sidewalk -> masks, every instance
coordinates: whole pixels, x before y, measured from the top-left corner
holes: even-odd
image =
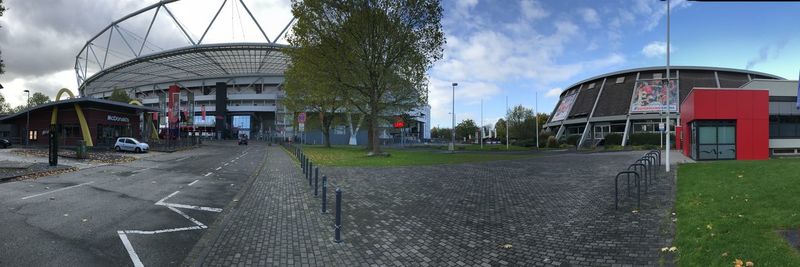
[[[329,196],[328,214],[320,214],[320,199],[314,197],[301,171],[293,159],[278,146],[267,147],[267,161],[261,172],[236,206],[216,230],[208,233],[212,237],[208,245],[194,262],[202,266],[327,266],[336,266],[351,265],[358,262],[353,251],[352,244],[345,243],[337,244],[333,242],[333,189],[329,188]]]

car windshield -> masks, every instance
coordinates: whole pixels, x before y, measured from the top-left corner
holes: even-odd
[[[135,144],[141,143],[139,141],[133,138],[129,138],[127,139],[131,141]]]

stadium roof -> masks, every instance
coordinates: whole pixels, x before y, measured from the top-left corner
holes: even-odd
[[[284,25],[261,24],[243,1],[219,1],[220,5],[204,5],[193,1],[161,0],[112,22],[89,40],[78,53],[75,60],[75,70],[81,96],[110,91],[116,88],[124,89],[168,83],[177,83],[190,80],[245,77],[259,77],[282,76],[288,64],[288,57],[279,50],[290,46],[278,42],[283,39],[295,19],[290,20],[279,33],[269,36],[261,26],[280,26]],[[221,42],[209,43],[215,28],[219,30],[221,26],[213,27],[216,22],[227,21],[226,17],[217,19],[227,5],[232,8],[231,19],[238,18],[242,36],[245,36],[246,25],[250,25],[250,39],[243,41],[234,40],[238,30],[221,30],[232,35],[223,37]],[[184,13],[175,12],[177,2],[211,12],[217,12],[206,14],[211,21],[195,31],[180,21],[193,21],[188,16],[195,18],[202,14]],[[156,42],[165,36],[171,37],[166,44]]]
[[[735,72],[753,74],[779,80],[785,80],[785,78],[778,76],[766,73],[754,71],[729,68],[716,67],[696,66],[670,66],[671,73],[674,70],[707,70],[716,71]],[[561,93],[561,94],[581,84],[589,82],[598,79],[633,72],[650,71],[665,70],[666,66],[654,66],[652,67],[647,67],[627,69],[598,75],[582,80],[564,88]]]
[[[80,87],[80,92],[85,95],[114,88],[128,88],[151,84],[186,81],[201,78],[225,77],[263,76],[283,75],[288,63],[288,57],[279,50],[287,45],[263,43],[230,43],[222,44],[201,45],[175,49],[132,59],[103,70],[88,78]]]

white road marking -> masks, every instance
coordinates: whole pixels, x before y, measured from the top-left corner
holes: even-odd
[[[179,193],[181,191],[176,191],[167,196],[156,202],[155,205],[160,205],[164,203],[163,201],[164,201]]]
[[[223,210],[220,208],[204,207],[200,206],[190,205],[181,204],[167,203],[162,203],[159,205],[170,207],[180,208],[197,210],[215,212],[220,212]]]
[[[188,184],[188,186],[191,186],[198,182],[200,180],[196,180]]]
[[[233,163],[236,159],[232,160],[229,162]]]
[[[155,205],[165,206],[192,222],[195,226],[155,230],[121,230],[117,232],[124,245],[135,267],[142,267],[144,266],[127,237],[127,234],[134,234],[149,235],[183,231],[208,229],[208,227],[201,222],[189,216],[185,213],[178,209],[179,208],[216,212],[221,212],[223,209],[181,204],[167,203],[163,202],[179,193],[181,191],[176,191],[172,193],[156,202]],[[189,185],[192,185],[200,180],[196,180]]]
[[[148,167],[148,168],[141,169],[133,171],[132,172],[134,173],[138,173],[143,172],[143,171],[152,169],[152,167]]]
[[[190,156],[186,157],[185,157],[174,160],[176,161],[181,161],[192,157]]]
[[[212,173],[213,172],[209,172],[204,175],[206,177],[211,175]]]
[[[125,230],[124,233],[129,234],[143,234],[148,235],[164,233],[175,232],[193,230],[198,230],[207,228],[208,227],[192,226],[190,227],[174,228],[150,231],[138,230]]]
[[[216,168],[215,169],[215,170],[219,170],[223,167],[218,167]]]
[[[189,216],[176,208],[172,207],[167,207],[171,210],[181,215],[185,218],[189,220],[198,226],[203,228],[207,228],[206,225],[205,225],[199,221]]]
[[[224,166],[228,166],[230,164],[228,163],[224,163],[223,167]]]
[[[118,231],[118,234],[130,257],[135,267],[142,267],[144,266],[140,259],[139,258],[132,245],[128,239],[126,234],[122,231]]]
[[[54,190],[47,192],[42,193],[29,196],[28,196],[21,198],[23,200],[31,198],[48,194],[52,193],[69,189],[85,185],[94,183],[94,181],[90,181],[92,182],[88,182],[80,184],[62,188]]]

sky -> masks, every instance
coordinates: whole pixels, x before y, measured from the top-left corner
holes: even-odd
[[[443,59],[435,63],[429,71],[429,103],[432,108],[432,126],[450,127],[453,96],[451,84],[455,81],[455,112],[457,121],[468,118],[480,123],[483,99],[483,124],[492,124],[505,114],[506,98],[509,106],[522,105],[549,114],[554,109],[561,91],[576,82],[593,76],[624,69],[664,65],[666,52],[666,2],[655,0],[609,0],[601,1],[579,0],[444,0],[443,28],[447,39]],[[25,102],[25,88],[52,96],[62,87],[77,89],[77,83],[74,70],[75,58],[85,43],[112,21],[157,1],[153,0],[12,0],[3,2],[9,10],[0,19],[0,48],[7,72],[0,76],[0,82],[5,88],[0,91],[13,106]],[[754,2],[691,2],[676,0],[671,4],[671,64],[722,67],[760,71],[795,80],[800,70],[800,39],[796,33],[800,20],[800,3]],[[243,8],[228,2],[204,42],[263,41],[253,23],[246,19]],[[184,0],[167,6],[197,40],[221,4],[221,0]],[[244,0],[271,39],[291,20],[289,0]],[[160,48],[180,47],[189,44],[165,16],[159,15],[151,40]],[[125,31],[143,36],[152,13],[121,25]],[[130,58],[123,43],[115,38],[108,61],[113,64]],[[145,52],[159,50],[148,47]]]

